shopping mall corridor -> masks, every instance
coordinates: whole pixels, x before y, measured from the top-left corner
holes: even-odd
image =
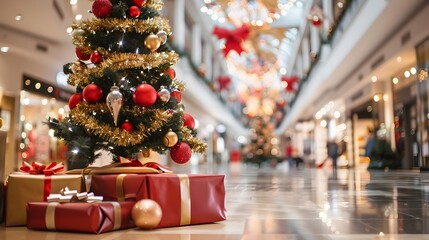
[[[59,239],[63,240],[76,239],[113,239],[132,240],[139,239],[162,240],[170,239],[179,240],[261,240],[265,239],[274,240],[323,240],[408,239],[412,240],[429,239],[428,203],[429,199],[429,173],[422,173],[415,171],[367,171],[364,166],[359,169],[338,169],[335,173],[329,165],[322,168],[290,168],[282,163],[276,167],[266,166],[243,165],[239,163],[212,167],[197,167],[185,166],[174,170],[196,173],[226,173],[226,196],[228,219],[220,223],[159,229],[148,231],[133,229],[96,235],[38,231],[29,231],[24,227],[0,229],[0,239],[29,239],[33,240],[46,239]]]

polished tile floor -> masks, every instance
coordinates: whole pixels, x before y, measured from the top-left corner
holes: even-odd
[[[364,166],[354,169],[339,169],[334,171],[329,167],[319,169],[302,167],[298,169],[281,164],[274,168],[267,166],[258,167],[251,165],[232,164],[223,166],[201,167],[184,166],[175,170],[182,173],[226,173],[225,185],[227,192],[226,198],[227,202],[228,220],[219,223],[159,229],[148,231],[133,229],[94,235],[39,231],[30,231],[23,227],[0,228],[0,239],[49,240],[53,239],[70,240],[100,239],[107,240],[113,239],[134,240],[139,239],[162,240],[170,239],[185,240],[308,240],[347,240],[386,239],[393,240],[399,239],[414,240],[429,239],[429,173],[422,173],[415,171],[374,171],[368,172]]]

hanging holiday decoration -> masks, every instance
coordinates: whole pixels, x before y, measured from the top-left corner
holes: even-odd
[[[162,87],[160,91],[159,89],[158,95],[157,93],[159,99],[164,103],[167,103],[170,99],[170,95],[171,95],[169,90],[164,87]]]
[[[315,27],[319,27],[321,26],[324,19],[324,17],[322,9],[317,5],[313,5],[311,9],[307,18]]]
[[[157,93],[155,89],[149,84],[140,84],[136,89],[133,95],[133,99],[134,103],[140,106],[145,107],[149,107],[153,105],[156,101],[157,97]]]
[[[133,0],[133,2],[136,6],[141,7],[144,5],[145,1],[146,0]]]
[[[191,128],[189,129],[194,129],[195,125],[195,121],[192,115],[188,114],[189,113],[184,113],[184,126]]]
[[[170,75],[169,76],[171,79],[175,79],[176,77],[176,73],[174,69],[172,68],[168,68],[168,69],[164,71],[164,74]]]
[[[166,134],[163,139],[163,141],[164,145],[168,147],[172,147],[176,145],[178,141],[178,137],[177,134],[170,129]]]
[[[83,99],[82,94],[78,93],[73,94],[69,99],[68,104],[68,105],[70,109],[74,109],[77,105],[78,104],[83,101]]]
[[[162,40],[156,35],[155,34],[151,34],[147,36],[144,41],[145,46],[152,52],[155,52],[161,45]]]
[[[133,208],[132,207],[131,215],[135,225],[143,229],[152,229],[156,227],[157,227],[161,220],[162,216],[162,210],[158,203],[153,200],[149,199],[144,199],[136,202]]]
[[[92,13],[98,18],[105,18],[110,16],[112,8],[112,3],[108,0],[95,0],[92,6]]]
[[[90,56],[90,60],[93,64],[97,64],[103,61],[103,57],[101,55],[98,51],[94,51]]]
[[[100,101],[103,95],[103,92],[101,88],[95,84],[89,84],[84,88],[82,93],[83,97],[84,100],[89,103],[95,103]]]
[[[240,55],[243,51],[242,45],[241,47],[242,42],[246,40],[250,33],[250,28],[246,25],[244,25],[234,30],[230,30],[223,28],[221,28],[216,26],[214,29],[213,34],[217,36],[218,39],[225,39],[225,47],[223,51],[225,58],[231,50],[235,50]]]
[[[135,6],[131,6],[128,11],[129,15],[134,18],[138,18],[140,15],[140,11],[139,7]]]
[[[126,121],[121,125],[121,128],[128,132],[132,132],[134,129],[133,123],[132,125],[130,122]]]
[[[178,103],[181,103],[182,98],[182,94],[179,90],[175,89],[173,89],[170,94],[172,98],[173,97],[176,98]]]
[[[192,151],[191,153],[191,149],[187,143],[183,142],[181,142],[172,147],[170,151],[170,155],[173,161],[179,164],[183,164],[189,161],[191,157]]]
[[[294,76],[286,77],[288,76],[284,76],[281,78],[282,84],[281,84],[287,92],[291,92],[295,91],[295,85],[299,80],[300,79],[296,76]]]
[[[81,49],[77,48],[75,48],[75,52],[76,56],[80,59],[78,60],[85,61],[89,60],[91,55],[89,54],[83,53]]]
[[[119,87],[115,86],[112,86],[109,94],[107,95],[106,99],[106,103],[113,117],[115,126],[117,126],[117,122],[120,110],[122,107],[123,103],[123,99],[124,99],[122,94],[119,90]]]
[[[227,76],[219,76],[217,80],[218,81],[219,91],[226,90],[227,90],[231,82],[231,77]]]

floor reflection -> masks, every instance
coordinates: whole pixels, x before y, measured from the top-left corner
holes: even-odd
[[[173,170],[178,173],[201,173],[205,174],[218,173],[227,175],[225,180],[228,220],[220,223],[143,231],[134,229],[103,234],[98,236],[94,235],[78,234],[81,239],[134,239],[140,236],[145,239],[229,239],[251,240],[256,239],[313,239],[317,240],[362,239],[429,239],[428,203],[429,199],[429,173],[422,173],[414,171],[368,171],[364,168],[349,169],[315,168],[291,168],[280,163],[277,167],[222,163],[209,165],[192,165],[172,166]],[[28,231],[24,228],[4,228],[0,229],[0,239],[70,239],[77,235],[66,233]]]

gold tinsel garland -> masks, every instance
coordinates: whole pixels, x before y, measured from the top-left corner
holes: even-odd
[[[177,78],[173,80],[172,86],[179,90],[179,91],[183,93],[185,90],[185,83],[180,80],[178,80]]]
[[[76,22],[72,24],[72,29],[75,30],[79,29],[83,30],[88,33],[94,34],[98,31],[108,31],[131,32],[135,32],[140,34],[147,33],[157,34],[161,30],[165,31],[169,35],[171,31],[170,25],[168,20],[162,17],[157,16],[146,20],[132,19],[128,19],[107,18],[86,20],[80,22]],[[72,40],[73,44],[78,45],[83,45],[84,38],[79,35],[72,36]]]
[[[167,52],[144,54],[120,53],[113,53],[109,54],[109,52],[103,49],[99,49],[99,51],[105,59],[104,61],[92,68],[83,68],[82,71],[71,74],[69,74],[68,83],[73,86],[84,85],[90,84],[88,80],[90,75],[93,75],[97,77],[102,77],[103,73],[106,68],[110,68],[114,71],[129,69],[134,68],[155,68],[163,64],[167,64],[174,65],[178,62],[179,58],[178,54],[174,52]]]
[[[163,0],[146,0],[146,2],[145,6],[152,8],[158,11],[160,11],[162,9],[163,5]]]
[[[183,133],[182,137],[182,141],[187,143],[193,151],[199,153],[203,153],[205,152],[207,148],[207,144],[196,138],[192,136],[191,130],[185,126],[181,128],[182,133]]]
[[[93,112],[104,112],[109,111],[106,104],[88,104],[82,101],[75,109],[71,110],[71,115],[76,124],[79,125],[84,126],[90,133],[118,146],[131,146],[139,144],[146,140],[150,134],[156,131],[160,128],[173,116],[166,111],[164,111],[157,109],[144,109],[136,110],[140,107],[134,107],[133,110],[136,114],[144,112],[146,113],[150,112],[152,116],[148,118],[152,126],[148,127],[140,123],[133,132],[128,132],[124,130],[105,123],[101,123],[93,116]]]

